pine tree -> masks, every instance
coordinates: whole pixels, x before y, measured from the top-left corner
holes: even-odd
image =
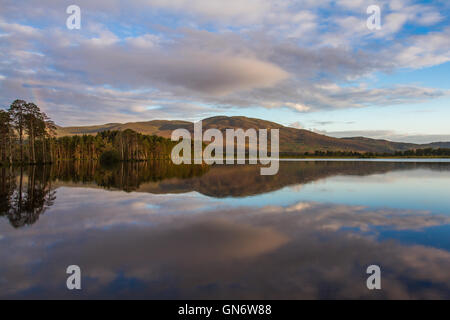
[[[20,162],[23,163],[24,162],[23,151],[23,136],[25,124],[26,118],[25,120],[26,110],[26,101],[22,100],[15,100],[11,105],[9,109],[10,114],[12,118],[13,124],[14,129],[18,132],[19,138],[20,158]]]

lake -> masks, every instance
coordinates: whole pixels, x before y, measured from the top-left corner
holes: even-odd
[[[66,162],[48,166],[20,168],[0,168],[0,299],[56,298],[71,299],[97,298],[200,299],[450,299],[450,162],[434,160],[428,161],[409,160],[405,161],[282,161],[277,176],[261,176],[258,165],[215,166],[178,166],[162,161],[120,164],[112,167],[103,167],[95,162]],[[82,273],[82,291],[69,291],[66,287],[66,267],[78,264]],[[381,269],[381,290],[367,290],[368,265],[378,265]]]

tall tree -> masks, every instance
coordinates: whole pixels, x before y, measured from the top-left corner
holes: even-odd
[[[44,129],[44,133],[42,141],[43,145],[43,161],[45,164],[46,160],[45,158],[47,153],[46,150],[46,140],[48,140],[49,144],[49,148],[50,162],[53,162],[53,139],[56,135],[56,131],[57,127],[55,123],[44,113],[42,113],[45,127]]]
[[[42,113],[37,105],[33,103],[27,103],[25,106],[25,131],[28,135],[30,159],[30,163],[36,163],[36,137],[43,136],[45,132],[45,124]]]
[[[12,139],[13,133],[11,116],[10,113],[0,109],[0,162],[5,162],[8,158],[11,165],[12,162]]]
[[[19,136],[20,157],[20,161],[23,162],[24,158],[23,157],[23,136],[25,123],[26,107],[27,104],[26,101],[17,99],[11,105],[9,109],[9,111],[11,115],[14,127],[17,132]]]

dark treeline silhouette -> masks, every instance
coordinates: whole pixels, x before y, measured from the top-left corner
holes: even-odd
[[[7,110],[0,110],[0,165],[17,163],[24,164],[42,164],[65,160],[105,160],[105,162],[124,161],[141,161],[153,159],[169,159],[172,147],[176,144],[169,139],[161,137],[144,135],[129,129],[124,131],[109,131],[101,132],[94,136],[88,135],[56,138],[56,125],[36,104],[27,102],[23,100],[15,100]]]
[[[450,149],[446,148],[440,148],[436,149],[430,148],[426,148],[424,149],[419,149],[403,151],[399,151],[395,152],[394,156],[407,156],[405,157],[412,156],[419,156],[417,157],[426,156],[432,156],[437,157],[446,156],[450,156]]]
[[[286,153],[280,152],[280,157],[299,157],[297,156],[306,157],[343,157],[362,158],[385,157],[450,157],[450,148],[426,148],[424,149],[414,149],[403,151],[396,151],[392,153],[381,153],[367,152],[363,153],[354,151],[320,151],[318,150],[312,153],[306,152],[301,154],[297,153]]]

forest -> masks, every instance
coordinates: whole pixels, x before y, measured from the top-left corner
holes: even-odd
[[[42,164],[65,160],[102,160],[106,162],[121,161],[141,161],[155,159],[169,159],[171,150],[175,144],[172,140],[161,137],[144,135],[131,130],[100,132],[94,136],[88,135],[56,138],[56,125],[36,104],[27,102],[23,100],[15,100],[7,110],[0,110],[0,164],[6,165],[19,164]]]
[[[415,149],[401,151],[397,151],[390,153],[382,153],[366,152],[364,153],[352,151],[316,151],[313,153],[309,153],[307,152],[299,156],[309,157],[307,156],[316,157],[339,157],[362,158],[392,157],[440,157],[444,158],[446,157],[450,157],[450,149],[446,148],[419,148]],[[288,155],[279,153],[283,156],[287,156]]]

